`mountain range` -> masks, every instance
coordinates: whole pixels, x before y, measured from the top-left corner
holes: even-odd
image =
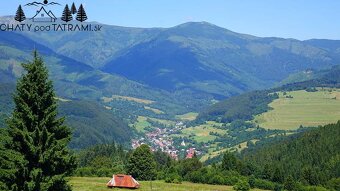
[[[32,49],[37,49],[44,58],[55,86],[58,97],[62,100],[69,100],[79,108],[86,110],[86,104],[77,104],[79,100],[93,103],[90,108],[104,108],[103,97],[111,97],[115,95],[151,100],[150,107],[163,111],[160,118],[170,118],[177,114],[181,114],[191,111],[200,111],[218,100],[254,90],[269,88],[289,77],[300,74],[306,70],[310,71],[329,68],[340,63],[340,41],[332,40],[315,40],[301,41],[293,39],[273,38],[262,38],[234,32],[206,22],[191,22],[168,28],[135,28],[104,25],[102,32],[0,32],[0,84],[14,86],[15,81],[22,73],[21,62],[30,61]],[[102,135],[107,135],[110,130],[109,123],[104,122],[106,127],[98,132],[95,127],[87,126],[86,131],[97,132],[92,134],[94,140],[98,141]],[[78,123],[82,119],[82,114],[77,113],[70,123],[83,139],[81,128],[84,124]],[[119,135],[117,140],[123,140],[130,139],[119,132],[119,128],[111,128],[112,135],[106,141],[115,140],[114,135]],[[63,102],[63,112],[68,114],[71,109],[67,102]],[[1,17],[0,23],[10,22],[10,17]],[[94,121],[104,119],[91,115],[90,119]],[[119,127],[128,128],[126,124],[113,123]],[[9,113],[0,108],[0,114]],[[78,144],[89,145],[83,142]]]

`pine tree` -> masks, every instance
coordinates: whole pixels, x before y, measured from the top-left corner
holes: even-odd
[[[71,138],[71,132],[69,128],[63,125],[65,119],[57,117],[57,104],[52,83],[48,78],[48,72],[42,60],[35,50],[33,62],[22,65],[27,73],[20,78],[17,83],[17,88],[14,97],[15,108],[10,119],[8,121],[8,133],[10,141],[6,146],[9,152],[15,153],[19,153],[18,159],[22,158],[21,162],[16,165],[12,183],[13,184],[8,187],[18,191],[65,191],[72,190],[65,179],[76,167],[75,160],[68,150],[67,146]]]
[[[235,156],[231,153],[229,152],[225,152],[223,156],[221,167],[224,170],[236,170],[237,166],[237,160]]]
[[[84,8],[83,9],[83,5],[81,4],[78,11],[76,20],[77,20],[81,22],[83,22],[87,20],[88,19]]]
[[[19,22],[21,22],[25,20],[26,20],[26,18],[21,6],[20,4],[19,6],[16,13],[15,20]]]
[[[285,181],[284,184],[284,189],[287,189],[285,190],[291,191],[295,190],[295,183],[293,178],[290,174]]]
[[[77,11],[74,1],[71,8],[71,13],[74,14],[78,13],[77,12]]]
[[[73,19],[72,14],[67,4],[66,5],[63,12],[61,19],[62,20],[66,22],[72,21]]]
[[[6,129],[0,129],[0,190],[11,190],[12,185],[14,185],[15,174],[19,171],[17,171],[17,166],[24,163],[23,157],[18,153],[14,151],[7,149],[6,148],[4,144],[9,143],[10,139],[7,133]]]
[[[151,180],[155,179],[156,175],[156,163],[153,154],[152,154],[149,146],[144,144],[139,147],[134,151],[129,159],[127,167],[128,171],[128,173],[138,180]]]

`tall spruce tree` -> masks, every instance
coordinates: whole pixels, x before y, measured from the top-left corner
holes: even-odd
[[[138,180],[154,180],[156,176],[156,162],[154,157],[148,145],[143,144],[134,151],[129,159],[127,167],[128,171],[128,173]]]
[[[76,19],[77,20],[81,22],[83,22],[87,20],[88,19],[84,8],[83,9],[83,5],[81,4],[78,11]]]
[[[71,12],[72,14],[76,14],[77,13],[77,9],[74,2],[73,1],[71,8]]]
[[[48,78],[48,72],[41,57],[40,58],[35,50],[33,62],[22,65],[27,73],[20,78],[17,83],[17,88],[14,97],[15,108],[11,117],[8,121],[8,132],[9,140],[6,146],[6,150],[10,153],[16,154],[17,161],[6,161],[11,165],[15,164],[15,166],[11,182],[7,183],[8,190],[19,191],[65,191],[72,190],[65,179],[66,176],[70,175],[76,167],[75,158],[70,153],[67,146],[71,138],[71,131],[67,126],[63,125],[65,119],[57,117],[57,103],[55,99],[55,94],[52,83]]]
[[[22,8],[20,4],[19,6],[16,13],[15,20],[19,22],[21,22],[27,19],[26,18],[26,17]]]
[[[66,22],[72,21],[73,19],[72,14],[67,4],[66,5],[63,12],[61,19],[62,20]]]

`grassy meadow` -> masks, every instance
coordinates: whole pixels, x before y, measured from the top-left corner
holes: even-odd
[[[307,126],[314,126],[323,125],[336,122],[340,119],[340,89],[333,90],[327,89],[321,89],[319,88],[317,92],[308,92],[303,90],[297,91],[288,92],[284,96],[282,91],[279,93],[280,97],[279,99],[273,101],[269,106],[274,109],[255,117],[255,122],[259,125],[264,128],[271,129],[276,129],[291,130],[299,128],[300,125]],[[286,98],[290,96],[293,98]]]
[[[196,119],[198,115],[198,113],[193,112],[189,112],[191,113],[187,113],[182,115],[177,115],[176,118],[180,120],[187,121],[192,121]]]
[[[164,181],[153,181],[152,184],[152,190],[159,191],[231,191],[234,189],[230,186],[210,185],[200,184],[196,184],[192,183],[184,182],[181,184],[172,184],[164,183]],[[106,183],[111,179],[109,178],[99,178],[95,177],[91,178],[85,178],[75,177],[70,179],[70,183],[72,186],[74,191],[97,191],[120,190],[130,190],[128,189],[110,189],[106,187]],[[143,182],[142,180],[141,184],[141,188],[137,190],[144,191],[149,191],[151,190],[151,186],[150,182]],[[258,189],[254,189],[254,191],[261,191]]]
[[[215,139],[216,137],[217,136],[211,135],[210,136],[210,132],[212,132],[222,134],[226,134],[226,131],[221,129],[216,128],[216,126],[221,126],[222,124],[213,121],[209,121],[204,124],[197,126],[184,129],[180,132],[182,132],[180,136],[184,137],[188,137],[193,139],[197,141],[198,142],[207,142]]]
[[[136,123],[134,123],[134,126],[138,132],[143,132],[143,133],[145,132],[145,128],[150,127],[151,127],[151,124],[147,121],[147,117],[142,116],[138,116]]]
[[[103,97],[102,99],[105,103],[110,102],[114,100],[119,100],[132,101],[134,102],[148,105],[154,103],[154,101],[138,98],[125,96],[113,95],[111,96],[113,97]]]

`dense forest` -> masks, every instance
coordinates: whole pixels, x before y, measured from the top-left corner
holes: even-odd
[[[133,130],[127,125],[127,121],[122,120],[118,116],[113,115],[111,111],[106,109],[98,103],[89,101],[68,101],[64,102],[60,102],[60,106],[59,111],[61,116],[66,116],[66,124],[73,128],[73,138],[70,144],[70,148],[76,149],[85,148],[96,144],[105,143],[110,143],[114,140],[123,144],[129,142],[133,134]]]
[[[247,93],[237,96],[231,98],[213,105],[199,114],[197,122],[211,120],[218,121],[226,123],[229,123],[235,120],[245,120],[243,121],[252,120],[253,116],[258,114],[263,113],[269,110],[268,104],[274,100],[278,98],[278,95],[274,93],[272,94],[268,91],[256,91]]]
[[[243,159],[246,163],[254,165],[254,166],[259,167],[253,172],[255,176],[281,183],[290,177],[304,184],[315,185],[327,185],[330,181],[340,177],[340,121],[336,124],[332,124],[299,134],[273,144],[269,144],[259,148],[255,147],[245,150],[242,154]]]

